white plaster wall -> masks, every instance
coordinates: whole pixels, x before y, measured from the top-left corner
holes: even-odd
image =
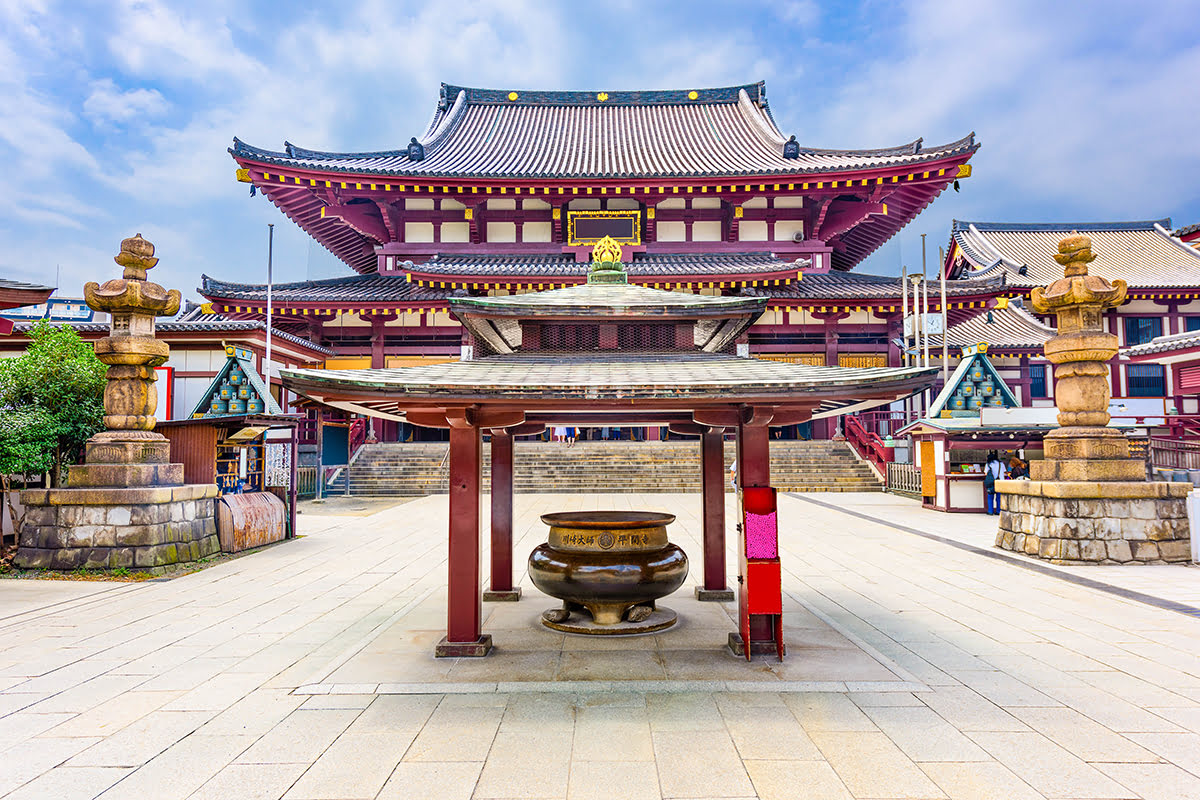
[[[522,227],[522,240],[525,242],[534,242],[543,243],[552,241],[552,222],[525,222]]]
[[[775,197],[774,204],[774,208],[799,208],[803,207],[803,202],[804,198],[801,196],[786,196],[784,197]]]
[[[657,241],[664,242],[681,242],[686,240],[686,231],[685,224],[681,221],[659,221],[657,224]]]
[[[638,201],[632,198],[614,198],[609,200],[608,205],[608,210],[640,210],[641,205]]]
[[[447,222],[441,224],[440,236],[441,242],[464,243],[469,241],[469,222]]]
[[[696,197],[692,199],[692,208],[697,209],[718,209],[722,206],[720,198],[714,197]]]
[[[768,208],[767,198],[763,197],[754,197],[740,204],[745,208]]]
[[[779,220],[775,222],[774,233],[774,239],[777,241],[792,241],[795,235],[803,233],[804,225],[803,221],[799,220]]]
[[[407,210],[434,210],[434,200],[431,198],[406,198],[404,201],[404,208]]]
[[[486,208],[490,210],[516,210],[516,199],[505,199],[489,199],[486,203]]]
[[[664,209],[682,209],[686,207],[685,199],[678,197],[671,197],[661,201],[657,204],[657,208]]]
[[[514,222],[488,222],[486,225],[486,239],[489,242],[504,243],[511,243],[516,241],[516,227]]]
[[[406,242],[421,243],[433,242],[434,238],[434,225],[430,222],[406,222],[404,225],[404,237]]]
[[[552,207],[550,203],[540,199],[524,199],[522,202],[522,208],[526,210],[548,210]]]
[[[748,221],[743,219],[740,223],[739,228],[739,241],[767,241],[767,223],[764,221]]]
[[[441,200],[441,210],[461,210],[465,208],[465,206],[462,202],[449,198]]]
[[[692,241],[715,242],[721,241],[721,222],[717,221],[698,221],[693,223],[692,230]]]
[[[577,198],[571,200],[568,204],[568,210],[599,210],[601,205],[600,200],[591,198]]]

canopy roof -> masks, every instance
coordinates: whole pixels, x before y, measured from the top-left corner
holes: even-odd
[[[1045,285],[1063,276],[1063,267],[1053,260],[1060,239],[1076,231],[1091,237],[1096,260],[1089,265],[1089,273],[1111,280],[1122,279],[1133,289],[1200,287],[1200,252],[1184,244],[1170,233],[1170,219],[1153,221],[1102,223],[1000,223],[953,221],[950,260],[951,274],[966,277],[982,277],[1004,273],[1010,286],[1026,288]]]
[[[235,139],[230,152],[236,159],[322,172],[386,176],[478,178],[614,178],[800,175],[886,167],[905,167],[972,153],[977,149],[973,134],[945,145],[924,148],[921,139],[896,147],[865,150],[836,150],[800,147],[795,158],[784,157],[785,136],[778,130],[768,107],[765,82],[712,89],[625,92],[494,90],[443,85],[433,117],[424,135],[414,138],[420,149],[409,146],[377,152],[324,152],[286,144],[282,152],[260,149]]]
[[[705,352],[563,352],[539,351],[512,353],[473,360],[393,369],[351,370],[283,370],[281,374],[288,388],[313,400],[360,413],[398,418],[406,411],[486,402],[528,411],[555,412],[564,420],[579,412],[605,412],[624,419],[668,411],[683,419],[698,408],[753,403],[795,407],[815,407],[814,417],[831,415],[852,407],[872,407],[904,397],[931,384],[937,368],[879,368],[867,369],[797,365]]]

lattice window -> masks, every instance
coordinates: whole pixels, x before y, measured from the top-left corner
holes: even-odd
[[[1035,364],[1029,366],[1030,384],[1030,397],[1040,399],[1048,397],[1047,374],[1047,367],[1043,364]]]
[[[1126,367],[1127,389],[1127,395],[1131,397],[1166,397],[1166,385],[1165,366],[1157,364],[1133,364]]]
[[[838,354],[838,366],[845,367],[870,368],[887,367],[887,356],[884,354]]]

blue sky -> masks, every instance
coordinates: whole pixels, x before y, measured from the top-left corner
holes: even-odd
[[[923,138],[930,144],[954,140],[974,130],[983,144],[960,194],[947,192],[861,269],[897,273],[902,262],[920,268],[920,233],[927,233],[931,258],[947,240],[950,220],[1065,221],[1172,218],[1177,227],[1200,220],[1200,44],[1195,36],[1200,0],[1158,3],[928,0],[921,2],[532,2],[454,3],[344,0],[335,4],[226,2],[0,0],[0,276],[60,286],[60,295],[79,296],[83,281],[112,277],[118,240],[139,230],[159,247],[155,279],[194,298],[201,272],[229,280],[265,281],[266,223],[276,222],[276,280],[295,280],[349,273],[264,200],[237,183],[227,149],[234,135],[259,146],[280,147],[285,139],[318,150],[393,149],[424,130],[441,82],[501,88],[640,89],[731,85],[763,79],[780,129],[815,147],[881,147]]]

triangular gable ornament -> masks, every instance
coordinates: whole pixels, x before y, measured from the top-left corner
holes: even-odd
[[[274,415],[283,413],[269,392],[263,380],[253,367],[252,354],[249,350],[226,344],[224,348],[227,359],[191,415],[192,419],[250,415]]]
[[[982,408],[1011,408],[1021,406],[1015,396],[1002,378],[987,354],[988,346],[985,342],[974,346],[963,348],[963,358],[928,410],[927,418],[936,418],[980,416]]]

